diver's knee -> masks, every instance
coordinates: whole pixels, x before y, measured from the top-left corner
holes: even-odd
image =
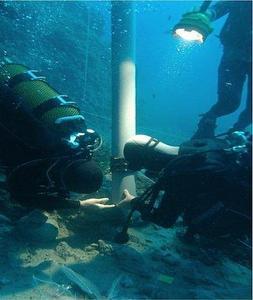
[[[161,142],[156,139],[146,135],[135,135],[129,139],[125,145],[124,150],[124,154],[126,161],[127,159],[129,169],[138,170],[144,168],[155,170],[162,168],[169,160],[178,154],[179,147],[175,146],[170,146]]]
[[[129,169],[134,170],[139,170],[143,168],[144,162],[144,156],[146,151],[145,147],[148,143],[151,138],[151,137],[144,135],[135,135],[130,138],[126,143],[124,147],[124,156],[128,164]]]
[[[218,100],[217,104],[215,106],[215,110],[217,115],[225,115],[230,114],[234,112],[238,109],[240,105],[241,99],[240,95],[236,95],[232,92],[228,92],[224,93],[220,93],[218,98],[222,100]]]

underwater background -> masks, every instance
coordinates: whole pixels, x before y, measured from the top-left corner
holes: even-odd
[[[59,237],[57,241],[40,245],[21,240],[3,240],[0,234],[0,299],[87,299],[87,286],[106,299],[251,299],[251,272],[248,261],[238,251],[232,259],[222,252],[215,253],[185,245],[176,239],[176,229],[167,230],[151,224],[130,229],[130,243],[125,247],[118,246],[112,242],[113,229],[108,225],[96,225],[96,230],[76,219],[75,213],[55,212],[47,216],[59,229]],[[0,13],[0,55],[8,57],[13,61],[37,70],[47,78],[48,83],[60,93],[69,95],[70,99],[78,103],[89,127],[94,129],[101,134],[104,140],[102,151],[98,155],[106,177],[101,193],[110,194],[111,183],[107,176],[110,157],[111,127],[111,61],[110,1],[7,1],[7,6],[13,9],[8,13]],[[214,31],[202,45],[189,45],[174,38],[171,33],[172,28],[184,12],[200,5],[200,1],[136,1],[136,57],[137,79],[137,133],[149,135],[173,145],[177,145],[190,138],[196,129],[200,114],[206,112],[217,99],[217,71],[222,52],[222,48],[218,36],[226,17],[222,18],[213,24]],[[246,94],[244,90],[242,103],[237,113],[219,119],[217,133],[222,133],[231,127],[245,104]],[[9,200],[7,191],[0,188],[0,207],[5,207]],[[79,288],[71,289],[70,283]],[[146,182],[138,184],[146,186]]]
[[[48,82],[60,92],[69,96],[80,105],[89,126],[96,128],[106,140],[110,140],[111,101],[110,62],[110,1],[9,1],[9,5],[16,9],[14,17],[2,15],[1,19],[2,29],[0,33],[1,47],[13,61],[24,64],[39,71],[47,77]],[[171,33],[173,27],[180,18],[182,13],[200,5],[200,1],[136,1],[136,57],[137,79],[137,132],[153,136],[166,142],[177,144],[189,139],[196,128],[199,118],[199,114],[206,112],[217,99],[217,74],[218,66],[222,53],[222,48],[218,36],[226,17],[222,18],[213,24],[214,30],[205,43],[195,45],[175,39]],[[245,104],[245,92],[240,109],[235,113],[219,119],[218,134],[230,128]]]

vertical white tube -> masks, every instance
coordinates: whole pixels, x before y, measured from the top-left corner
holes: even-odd
[[[112,107],[112,158],[123,158],[123,150],[125,142],[136,133],[136,93],[135,70],[135,31],[134,8],[134,3],[131,1],[112,1],[111,24],[112,22]],[[122,193],[123,189],[127,188],[130,192],[135,193],[135,181],[133,175],[128,175],[123,169],[117,168],[112,168],[112,198],[114,202],[118,202]]]

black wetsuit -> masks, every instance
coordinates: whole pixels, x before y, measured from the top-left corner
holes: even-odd
[[[48,191],[49,182],[47,174],[47,171],[56,160],[57,159],[51,157],[63,156],[63,145],[60,149],[53,152],[45,147],[35,147],[31,142],[35,137],[40,137],[41,135],[35,124],[23,123],[24,126],[19,126],[19,131],[10,130],[4,125],[6,125],[3,108],[0,112],[0,134],[1,138],[0,151],[0,157],[1,165],[7,166],[7,182],[9,191],[12,198],[24,206],[34,208],[39,208],[47,210],[65,208],[75,208],[80,206],[79,201],[72,201],[68,199],[68,192],[56,193],[57,189],[62,188],[59,166],[53,174],[55,188],[53,193],[53,187]],[[22,137],[28,134],[30,139],[24,140]],[[67,155],[68,159],[71,159],[71,155]],[[9,115],[6,116],[11,119]]]
[[[249,234],[251,229],[251,170],[251,146],[249,146],[248,151],[240,153],[223,149],[229,147],[229,145],[226,140],[219,140],[204,139],[200,140],[191,141],[181,144],[178,157],[171,159],[171,155],[168,154],[168,164],[153,191],[156,196],[158,190],[165,191],[162,195],[156,198],[155,203],[137,198],[133,203],[140,212],[144,220],[151,221],[164,227],[172,227],[180,214],[184,213],[184,223],[189,227],[189,231],[193,233],[199,233],[211,236],[219,236],[229,233],[234,235]]]
[[[57,209],[78,208],[80,207],[80,202],[75,200],[70,200],[69,193],[64,187],[64,185],[61,181],[61,167],[57,167],[56,171],[53,168],[48,175],[48,171],[55,161],[56,160],[45,160],[34,160],[34,162],[27,163],[27,166],[22,167],[13,168],[9,174],[8,179],[8,188],[13,199],[17,201],[25,207],[49,210]],[[52,177],[54,181],[50,181]]]
[[[245,80],[248,79],[247,86],[247,102],[246,107],[240,115],[238,120],[234,126],[234,130],[242,130],[246,127],[251,124],[252,120],[251,116],[252,108],[252,1],[221,1],[213,5],[209,10],[211,16],[211,20],[215,20],[227,14],[228,14],[227,19],[220,33],[220,39],[223,46],[223,55],[219,66],[218,75],[218,100],[204,116],[199,125],[199,129],[193,138],[197,138],[212,137],[212,131],[214,131],[216,118],[235,112],[239,106],[241,101],[242,91]],[[212,123],[211,135],[205,128],[205,125],[211,123]],[[210,119],[215,121],[213,122],[209,122]]]

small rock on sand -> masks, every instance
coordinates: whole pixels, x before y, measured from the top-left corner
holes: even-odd
[[[23,217],[17,222],[17,226],[16,227],[18,235],[22,237],[22,238],[32,242],[37,242],[42,243],[49,242],[55,240],[58,234],[58,227],[57,222],[48,216],[47,214],[42,212],[38,210],[34,210],[29,214],[28,215]]]

